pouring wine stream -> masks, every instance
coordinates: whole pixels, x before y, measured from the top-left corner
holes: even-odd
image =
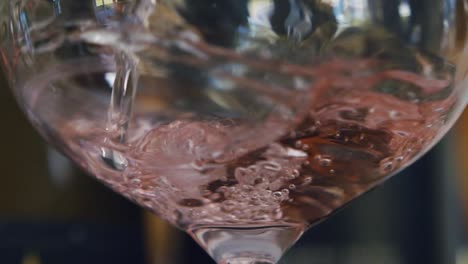
[[[304,226],[300,225],[268,226],[221,226],[188,228],[187,232],[196,240],[217,263],[224,264],[272,264],[277,263],[287,249],[293,245],[304,232]],[[115,77],[113,81],[113,87],[108,112],[108,119],[106,129],[108,133],[107,144],[127,144],[129,124],[131,120],[138,87],[138,59],[131,49],[125,49],[125,44],[121,50],[115,49]],[[124,172],[128,164],[124,155],[118,151],[105,147],[101,147],[101,157],[105,162],[116,170]],[[140,26],[144,28],[148,25],[148,18],[157,6],[154,0],[141,0],[135,6],[134,13]]]

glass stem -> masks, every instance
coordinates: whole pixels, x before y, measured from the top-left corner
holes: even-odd
[[[277,263],[283,254],[301,235],[304,229],[302,225],[283,226],[271,226],[261,227],[255,226],[251,227],[239,226],[224,226],[220,227],[212,226],[205,226],[190,230],[188,231],[192,236],[207,252],[218,264],[273,264]]]

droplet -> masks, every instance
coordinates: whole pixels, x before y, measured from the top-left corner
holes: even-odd
[[[335,170],[334,169],[330,169],[329,173],[330,171],[330,174],[335,174]]]
[[[310,149],[309,145],[305,144],[303,144],[302,148],[305,152],[306,151]]]

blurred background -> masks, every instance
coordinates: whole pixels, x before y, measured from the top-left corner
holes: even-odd
[[[213,263],[207,255],[187,236],[114,193],[78,169],[59,153],[45,144],[29,124],[17,106],[1,74],[0,77],[0,118],[3,122],[0,137],[4,140],[0,154],[2,179],[0,186],[0,264],[101,264],[105,263],[122,264],[160,264]],[[430,264],[468,264],[468,113],[466,112],[457,125],[441,143],[415,164],[380,187],[355,202],[307,233],[294,248],[287,253],[281,263],[352,264],[356,263],[407,264],[421,263]]]
[[[18,108],[0,72],[0,119],[3,123],[0,135],[4,140],[0,154],[1,177],[0,192],[0,264],[165,264],[214,263],[189,237],[113,192],[75,167],[71,162],[43,142]],[[301,264],[412,264],[416,263],[435,264],[468,264],[468,110],[443,141],[415,164],[370,193],[357,200],[320,225],[307,232],[297,244],[283,258],[282,263]]]

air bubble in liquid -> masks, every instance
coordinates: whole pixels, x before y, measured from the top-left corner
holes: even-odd
[[[276,200],[282,200],[283,196],[283,193],[278,191],[279,192],[273,192],[272,195],[275,201]]]
[[[266,170],[277,172],[281,170],[282,168],[283,167],[279,164],[275,162],[271,161],[270,162],[266,162],[262,164],[262,168]]]
[[[332,162],[331,158],[325,157],[321,155],[316,155],[314,158],[318,163],[321,166],[326,167],[330,166]]]
[[[308,176],[304,178],[304,182],[302,183],[306,184],[310,184],[312,182],[313,178],[310,176]]]
[[[297,148],[301,148],[303,144],[302,143],[301,141],[296,141],[295,144],[296,149]]]

